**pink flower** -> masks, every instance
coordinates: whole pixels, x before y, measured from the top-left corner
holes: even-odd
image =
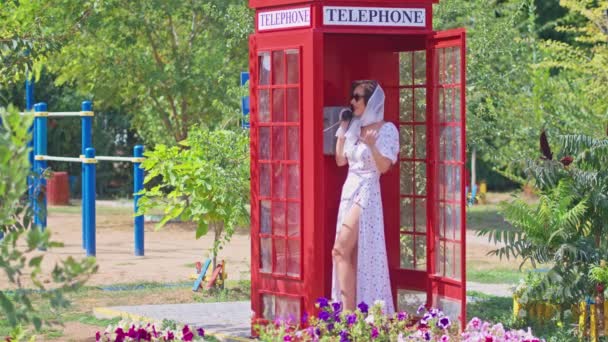
[[[96,342],[100,342],[101,338],[101,334],[98,330],[96,333]]]

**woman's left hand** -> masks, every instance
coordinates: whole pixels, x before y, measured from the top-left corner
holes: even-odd
[[[378,130],[374,129],[369,129],[359,138],[362,142],[370,147],[374,147],[378,137]]]

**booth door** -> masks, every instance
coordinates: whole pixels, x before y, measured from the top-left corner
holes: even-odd
[[[254,321],[269,321],[282,320],[299,322],[304,303],[302,237],[302,155],[301,151],[302,89],[302,44],[297,44],[302,34],[280,33],[252,36],[250,40],[251,102],[251,195],[252,279],[252,309],[255,313]]]
[[[432,102],[432,137],[433,145],[432,162],[435,166],[432,177],[433,195],[432,216],[434,220],[429,237],[430,279],[429,299],[432,305],[439,308],[452,317],[458,317],[463,325],[466,319],[466,253],[465,249],[466,233],[466,213],[465,172],[466,147],[465,130],[465,30],[460,29],[437,32],[432,42],[431,50],[433,75]]]

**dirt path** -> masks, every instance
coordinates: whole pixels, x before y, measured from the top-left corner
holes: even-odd
[[[211,235],[196,240],[193,226],[185,224],[170,224],[162,230],[154,231],[154,224],[146,224],[145,237],[145,257],[134,256],[133,231],[132,217],[128,215],[97,215],[97,262],[100,270],[88,281],[87,285],[107,285],[124,283],[147,282],[176,283],[188,280],[190,274],[195,273],[193,262],[205,260],[213,240]],[[51,213],[48,218],[48,226],[52,233],[52,240],[64,242],[64,247],[52,249],[46,252],[43,264],[44,273],[48,274],[59,260],[72,256],[78,259],[85,257],[85,252],[82,248],[81,218],[79,214]],[[229,245],[218,254],[219,260],[224,259],[226,262],[229,279],[248,279],[250,267],[250,240],[248,234],[238,233],[233,236]],[[0,274],[0,284],[6,284],[4,274]]]

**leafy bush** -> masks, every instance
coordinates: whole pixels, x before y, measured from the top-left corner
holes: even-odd
[[[159,184],[143,191],[143,196],[139,202],[142,213],[156,207],[164,207],[164,216],[158,227],[172,219],[193,220],[197,225],[196,238],[206,235],[210,226],[214,233],[213,256],[217,253],[230,238],[238,226],[247,224],[249,217],[249,141],[247,131],[238,132],[226,130],[216,130],[212,131],[199,127],[194,127],[186,140],[180,142],[180,146],[170,147],[163,145],[157,145],[154,151],[145,153],[146,159],[142,164],[147,173],[145,183],[150,185],[152,180],[158,181]]]
[[[61,244],[50,240],[50,230],[41,231],[34,227],[32,210],[24,197],[27,193],[26,177],[29,173],[28,151],[27,144],[29,137],[27,130],[32,121],[22,117],[11,107],[8,111],[0,107],[0,188],[0,231],[4,236],[0,243],[0,268],[8,280],[0,290],[0,321],[7,322],[13,329],[12,337],[23,336],[28,332],[20,327],[32,323],[36,329],[40,329],[43,323],[37,312],[38,307],[49,304],[52,309],[59,309],[69,304],[64,295],[67,292],[74,291],[81,287],[97,268],[94,258],[88,258],[78,261],[70,257],[56,264],[50,276],[52,284],[45,287],[41,278],[44,255],[35,251],[62,246]],[[37,294],[46,303],[34,302],[30,299],[34,290]],[[34,289],[25,287],[33,285]]]
[[[524,170],[539,196],[539,202],[531,204],[519,199],[500,205],[506,220],[513,225],[513,229],[492,228],[480,231],[480,235],[487,235],[491,240],[504,245],[492,252],[501,257],[522,258],[523,262],[530,262],[535,269],[540,265],[547,268],[547,272],[541,273],[534,277],[521,294],[529,300],[549,301],[560,306],[560,322],[566,310],[588,297],[595,297],[596,281],[590,277],[590,270],[608,257],[608,242],[603,238],[608,231],[608,139],[598,139],[583,135],[559,136],[557,153],[553,153],[544,132],[541,136],[541,145],[542,159],[526,160]]]

